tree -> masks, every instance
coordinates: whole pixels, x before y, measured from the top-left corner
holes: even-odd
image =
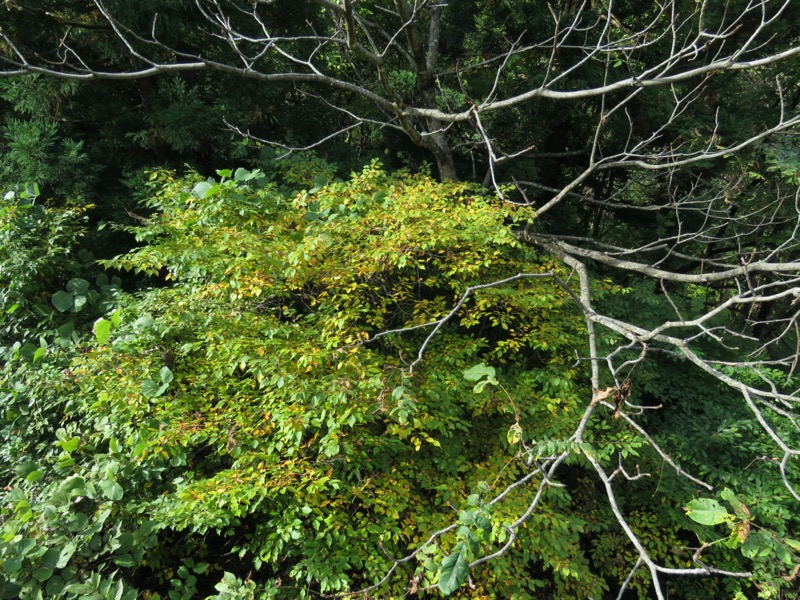
[[[704,400],[693,414],[691,394],[681,394],[680,418],[722,428],[709,399],[737,395],[730,414],[754,424],[751,460],[764,457],[762,479],[775,468],[793,502],[799,500],[792,463],[798,454],[795,381],[798,334],[797,190],[798,58],[797,4],[767,0],[725,4],[669,1],[642,8],[640,3],[439,2],[256,2],[198,1],[191,10],[169,1],[129,5],[98,0],[86,5],[44,3],[60,33],[52,47],[20,34],[40,17],[35,5],[13,4],[2,33],[3,76],[35,74],[74,80],[140,80],[177,73],[216,71],[268,84],[288,85],[312,106],[326,107],[323,136],[304,128],[294,141],[274,140],[287,154],[300,147],[320,146],[338,132],[374,142],[390,131],[430,154],[442,181],[473,178],[528,216],[508,220],[519,241],[561,262],[573,272],[554,279],[584,317],[586,341],[577,358],[590,372],[583,412],[576,413],[571,434],[559,433],[550,445],[527,445],[520,457],[536,468],[518,481],[540,480],[542,490],[580,454],[636,556],[619,579],[623,592],[645,568],[659,597],[663,597],[663,575],[750,574],[709,565],[704,556],[717,550],[703,543],[693,554],[693,566],[668,567],[625,513],[625,488],[644,478],[625,467],[631,446],[620,445],[616,463],[582,445],[598,443],[600,414],[611,415],[674,472],[710,492],[715,487],[672,460],[677,414],[666,405],[663,418],[650,413],[678,387],[674,370],[691,368]],[[789,535],[751,535],[746,503],[726,492],[733,514],[710,502],[689,504],[689,516],[704,525],[731,524],[730,546],[740,545],[747,556],[794,547]],[[467,292],[492,283],[490,268],[480,280],[465,283],[451,300],[452,318],[435,318],[405,368],[410,378],[431,359],[428,346],[446,334],[449,321],[473,301]],[[441,564],[445,591],[466,581],[468,539]],[[133,65],[106,67],[106,58],[91,51],[95,30]],[[705,445],[697,433],[681,450],[683,461],[703,470]],[[625,302],[596,297],[607,278],[630,293]],[[264,145],[269,138],[229,119],[230,127]],[[424,326],[386,323],[386,333],[372,329],[369,339],[384,340],[390,331]],[[537,492],[520,515],[519,526],[534,514],[542,497]],[[495,559],[512,548],[517,532],[512,527],[506,545],[484,557]],[[482,381],[498,380],[487,368],[468,372]],[[494,280],[500,288],[513,269]]]

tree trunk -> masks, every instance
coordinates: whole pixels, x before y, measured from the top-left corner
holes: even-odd
[[[429,148],[433,154],[436,161],[440,181],[457,181],[458,177],[455,166],[452,150],[445,134],[432,128],[436,133],[430,134],[430,144]]]
[[[406,24],[405,33],[416,76],[416,94],[419,105],[433,109],[437,108],[436,102],[437,82],[434,74],[439,55],[441,14],[446,4],[437,4],[430,7],[430,19],[426,44],[423,40],[406,0],[395,0],[395,5],[401,17]],[[414,142],[432,153],[437,164],[438,174],[441,181],[458,181],[452,149],[442,122],[437,119],[429,118],[425,120],[425,131],[420,133],[407,119],[403,126]]]

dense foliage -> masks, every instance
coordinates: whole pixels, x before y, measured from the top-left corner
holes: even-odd
[[[473,467],[496,486],[516,475],[517,468],[503,468],[512,456],[505,432],[516,423],[547,437],[558,435],[560,421],[543,415],[569,415],[574,373],[562,359],[576,343],[576,313],[565,306],[563,291],[528,282],[478,295],[454,328],[432,347],[439,358],[413,377],[403,377],[401,355],[412,353],[419,336],[397,335],[364,345],[376,331],[425,323],[441,317],[467,285],[510,274],[525,261],[533,272],[548,268],[517,243],[504,221],[515,215],[465,185],[445,186],[423,176],[400,175],[390,178],[373,166],[352,179],[293,196],[257,172],[238,171],[215,186],[201,181],[192,189],[168,173],[153,174],[155,217],[136,234],[150,244],[108,265],[162,276],[175,283],[133,298],[117,297],[121,306],[110,319],[95,323],[95,336],[102,344],[71,367],[69,383],[80,390],[65,412],[61,432],[77,470],[66,493],[56,464],[36,464],[37,476],[24,475],[39,486],[48,480],[67,497],[87,495],[88,513],[114,501],[113,519],[132,536],[143,526],[167,539],[186,534],[200,537],[177,552],[168,543],[161,552],[111,562],[119,566],[151,567],[157,582],[177,562],[212,563],[211,572],[264,566],[266,578],[333,591],[381,576],[390,565],[372,552],[378,543],[400,555],[449,518],[436,508],[462,502],[477,483]],[[517,407],[510,396],[474,397],[461,372],[482,357],[507,364],[504,369],[537,384],[542,401]],[[231,539],[231,558],[209,559],[216,551],[206,535]],[[30,495],[16,500],[15,511],[36,502]],[[454,219],[441,219],[456,206],[460,209]],[[533,351],[520,363],[520,347]],[[520,318],[542,310],[548,317]]]
[[[268,175],[259,171],[220,171],[220,180],[184,179],[164,170],[150,175],[149,219],[133,231],[143,246],[104,264],[106,268],[145,274],[155,287],[128,296],[98,277],[99,287],[75,277],[49,299],[57,313],[77,314],[68,320],[71,337],[45,329],[39,348],[7,347],[3,384],[4,452],[6,496],[2,551],[5,597],[59,597],[160,595],[176,598],[251,588],[260,597],[339,592],[380,582],[393,566],[392,557],[406,556],[460,512],[460,527],[404,563],[381,595],[460,580],[453,560],[469,561],[507,540],[507,527],[530,501],[520,489],[489,506],[486,502],[526,473],[525,447],[546,455],[566,445],[587,391],[586,374],[572,359],[584,346],[580,316],[557,281],[569,278],[562,266],[520,244],[512,233],[525,215],[466,184],[441,184],[424,175],[387,174],[374,164],[345,181],[330,181],[332,169],[312,156]],[[612,462],[618,450],[644,467],[661,460],[645,450],[637,432],[603,419],[593,424],[590,443],[572,448],[567,487],[551,487],[513,552],[471,571],[471,594],[602,595],[627,551],[611,528],[612,517],[598,501],[580,455],[588,453]],[[664,471],[659,481],[636,485],[625,497],[655,555],[678,566],[691,528],[675,499],[691,500],[693,489]],[[710,467],[723,484],[739,487],[737,459],[701,460],[719,442],[701,439],[704,420],[720,421],[720,436],[741,435],[727,407],[713,407],[714,383],[707,403],[695,388],[680,405],[698,404],[697,438],[686,438],[682,457]],[[753,552],[783,553],[790,516],[780,506],[787,493],[768,471],[752,471],[748,483],[767,537]],[[411,375],[403,369],[431,329],[423,326],[444,318],[468,287],[513,276],[519,271],[540,275],[477,291],[441,332]],[[80,323],[80,292],[108,299],[105,318],[94,320],[92,338]],[[605,285],[595,293],[608,301],[630,291]],[[699,598],[717,586],[708,579],[695,592]],[[676,395],[653,381],[652,395]],[[758,452],[760,434],[751,428],[746,434]],[[280,182],[306,183],[299,192]],[[738,562],[735,555],[723,553],[718,560]],[[50,219],[62,211],[40,209]],[[676,427],[665,421],[665,436]]]
[[[4,4],[0,45],[0,598],[190,599],[452,596],[478,598],[792,598],[800,580],[797,384],[800,280],[798,6],[775,2],[590,2],[527,0],[222,2],[20,0]]]

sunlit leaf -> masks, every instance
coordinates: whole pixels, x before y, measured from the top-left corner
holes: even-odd
[[[464,372],[464,378],[468,381],[477,381],[485,377],[495,377],[495,368],[486,366],[483,362],[476,365]]]
[[[94,324],[93,331],[96,339],[99,344],[106,344],[110,338],[112,323],[104,318],[99,318]]]
[[[688,517],[700,524],[710,526],[732,521],[735,517],[731,514],[714,499],[708,498],[701,498],[690,501],[685,508]]]

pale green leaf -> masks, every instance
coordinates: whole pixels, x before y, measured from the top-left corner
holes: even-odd
[[[493,378],[495,375],[495,368],[486,366],[485,363],[481,363],[476,365],[464,372],[464,378],[468,381],[478,381],[487,376]]]
[[[99,344],[105,344],[109,341],[112,326],[111,322],[103,318],[101,318],[94,322],[93,332]]]
[[[701,498],[693,500],[687,504],[685,509],[689,518],[698,523],[711,526],[731,521],[735,518],[729,512],[714,499],[706,498]]]
[[[197,197],[203,199],[213,187],[211,183],[205,182],[199,182],[193,187],[192,194]]]

